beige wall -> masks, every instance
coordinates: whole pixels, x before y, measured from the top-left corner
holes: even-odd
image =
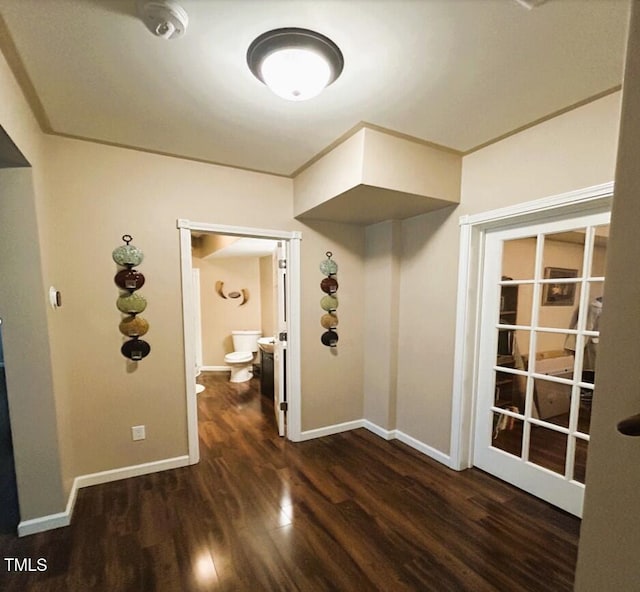
[[[364,311],[364,262],[365,246],[364,229],[360,227],[327,222],[310,222],[302,228],[304,238],[301,264],[304,271],[302,290],[302,342],[304,349],[302,369],[302,396],[304,429],[316,428],[341,423],[349,419],[362,419],[363,415]],[[339,284],[338,332],[340,341],[336,348],[325,347],[319,339],[324,331],[319,320],[324,312],[320,305],[320,300],[324,294],[319,287],[323,277],[318,266],[326,257],[325,252],[330,250],[339,267],[337,277]]]
[[[640,146],[640,6],[634,1],[631,20],[625,77],[620,146],[607,266],[606,306],[603,310],[600,350],[596,375],[597,386],[593,406],[583,521],[581,528],[575,587],[576,592],[598,592],[606,590],[636,590],[640,581],[640,503],[638,493],[640,478],[640,448],[638,438],[625,437],[617,432],[616,425],[621,419],[640,413],[640,398],[638,392],[640,373],[638,335],[640,331],[640,316],[637,311],[640,300],[640,242],[638,238],[638,223],[640,219],[640,170],[637,165]]]
[[[366,227],[365,297],[365,315],[368,320],[364,335],[365,356],[364,367],[364,418],[385,429],[391,430],[396,428],[398,344],[398,322],[400,287],[399,277],[400,269],[400,221],[387,221]]]
[[[55,229],[47,229],[43,221],[46,190],[41,171],[43,140],[33,116],[2,54],[0,54],[0,124],[32,165],[34,169],[6,170],[2,172],[0,195],[0,239],[4,256],[1,262],[3,282],[0,297],[0,315],[5,321],[4,332],[11,424],[14,443],[20,512],[23,521],[62,510],[71,486],[70,431],[67,412],[56,396],[65,389],[65,371],[56,364],[65,355],[51,335],[51,329],[56,323],[55,313],[47,306],[45,289],[50,283],[48,250],[42,246],[49,240],[61,240]],[[17,284],[7,284],[6,278],[20,278]]]
[[[40,286],[54,285],[62,291],[63,308],[48,312],[43,288],[35,287],[33,293],[39,312],[32,317],[36,327],[21,335],[43,345],[41,350],[11,353],[12,345],[6,346],[5,358],[31,354],[29,368],[39,368],[26,382],[40,381],[40,424],[37,429],[14,426],[22,519],[63,511],[74,476],[180,456],[187,453],[186,418],[181,304],[178,218],[218,224],[302,231],[302,430],[307,430],[362,418],[362,297],[364,230],[336,223],[305,225],[292,219],[293,181],[283,178],[41,134],[38,129],[4,61],[0,59],[0,123],[34,166],[35,208],[40,226],[29,233],[35,247],[39,235],[43,261]],[[135,366],[120,355],[119,313],[114,304],[119,293],[112,279],[117,269],[110,254],[127,232],[146,255],[140,269],[148,279],[141,292],[148,298],[150,356]],[[337,353],[321,345],[319,272],[318,265],[327,250],[335,252],[345,282],[340,289],[344,331]],[[48,318],[54,389],[47,374],[47,332],[38,318]],[[32,405],[24,398],[12,412],[13,423],[30,412]],[[130,426],[147,425],[147,440],[132,442]]]
[[[277,287],[276,281],[275,268],[276,263],[273,255],[260,257],[259,262],[260,286],[261,326],[262,336],[272,337],[276,334],[277,316],[277,295],[276,291]]]
[[[460,200],[460,180],[462,159],[459,154],[412,141],[373,129],[364,128],[362,184],[406,193],[427,196],[455,203]]]
[[[397,407],[397,429],[447,454],[450,443],[451,403],[458,261],[459,255],[459,217],[611,181],[614,173],[619,115],[620,93],[615,93],[531,128],[463,158],[461,205],[402,221],[402,252],[399,329]]]
[[[359,234],[350,227],[330,224],[321,235],[291,219],[292,181],[282,178],[55,137],[47,138],[46,181],[54,204],[47,223],[59,229],[66,239],[52,245],[53,270],[66,303],[59,315],[63,321],[60,331],[72,370],[64,403],[74,426],[74,472],[82,474],[186,454],[186,418],[183,368],[179,246],[176,218],[212,223],[302,231],[303,342],[302,346],[303,430],[361,417],[362,395],[361,346],[362,311],[356,306],[351,313],[352,341],[346,340],[340,356],[328,358],[318,354],[318,262],[328,248],[339,254],[344,234],[350,244]],[[115,270],[110,253],[126,232],[146,254],[141,269],[148,280],[142,291],[150,303],[145,313],[151,327],[147,337],[152,353],[133,372],[119,351],[122,339],[117,329],[119,315],[114,305],[117,294],[113,281]],[[342,257],[356,281],[344,287],[344,302],[360,294],[363,250],[357,243],[351,257]],[[147,440],[131,442],[130,425],[146,424]],[[90,335],[93,348],[89,351],[80,336]],[[316,318],[312,328],[307,324],[310,314]]]
[[[259,257],[242,257],[201,259],[194,257],[193,264],[200,272],[201,322],[204,366],[225,366],[224,356],[234,350],[232,340],[232,330],[261,330],[262,319]],[[242,297],[235,299],[230,298],[222,299],[215,290],[217,281],[222,281],[224,285],[223,293],[248,291],[249,299],[241,307]]]
[[[52,375],[44,289],[41,266],[31,169],[0,169],[0,243],[2,250],[0,261],[0,315],[4,340],[7,386],[21,515],[22,520],[59,511],[65,500],[63,491]]]

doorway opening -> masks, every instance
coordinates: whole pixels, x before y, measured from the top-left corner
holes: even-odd
[[[14,457],[10,423],[6,379],[2,340],[2,322],[0,318],[0,534],[15,533],[20,520]]]
[[[300,440],[300,282],[299,267],[301,234],[296,232],[218,225],[178,220],[180,230],[186,390],[190,464],[199,461],[198,419],[198,390],[217,388],[229,397],[244,396],[246,401],[265,401],[265,408],[271,409],[279,435],[293,441]]]
[[[595,363],[599,335],[596,315],[602,308],[609,218],[613,185],[600,186],[461,219],[461,254],[451,450],[452,468],[461,470],[475,465],[573,514],[581,516],[592,398],[596,396]]]

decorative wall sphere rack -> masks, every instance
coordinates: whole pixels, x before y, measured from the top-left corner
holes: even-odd
[[[336,330],[338,323],[338,317],[336,311],[339,304],[337,293],[339,285],[335,276],[338,271],[338,265],[332,258],[333,255],[331,251],[327,251],[325,260],[320,263],[320,270],[322,274],[326,276],[320,283],[320,288],[324,294],[320,301],[320,306],[326,312],[321,317],[320,322],[321,326],[326,330],[321,336],[321,341],[323,345],[333,348],[337,347],[339,337]]]
[[[112,253],[112,257],[115,263],[122,268],[115,274],[114,281],[121,291],[116,303],[118,310],[126,315],[119,324],[119,329],[121,333],[130,339],[121,346],[121,353],[130,360],[137,361],[141,360],[150,353],[150,344],[140,338],[149,331],[149,322],[139,315],[147,308],[147,300],[137,292],[145,283],[145,276],[134,268],[142,263],[144,256],[142,251],[131,243],[133,239],[131,235],[126,234],[121,237],[125,244],[115,248]]]

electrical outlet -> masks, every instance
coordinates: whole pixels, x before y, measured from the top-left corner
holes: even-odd
[[[145,427],[144,425],[140,425],[138,426],[132,426],[131,430],[132,432],[132,440],[136,441],[140,440],[144,440],[146,438]]]

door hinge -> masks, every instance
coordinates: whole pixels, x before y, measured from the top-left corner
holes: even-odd
[[[288,409],[288,404],[285,400],[285,402],[281,402],[279,406],[281,411],[287,411]]]
[[[279,341],[284,342],[286,342],[288,337],[287,332],[280,332],[278,337]]]
[[[279,259],[278,261],[278,265],[279,269],[286,269],[287,267],[287,263],[286,259]]]

